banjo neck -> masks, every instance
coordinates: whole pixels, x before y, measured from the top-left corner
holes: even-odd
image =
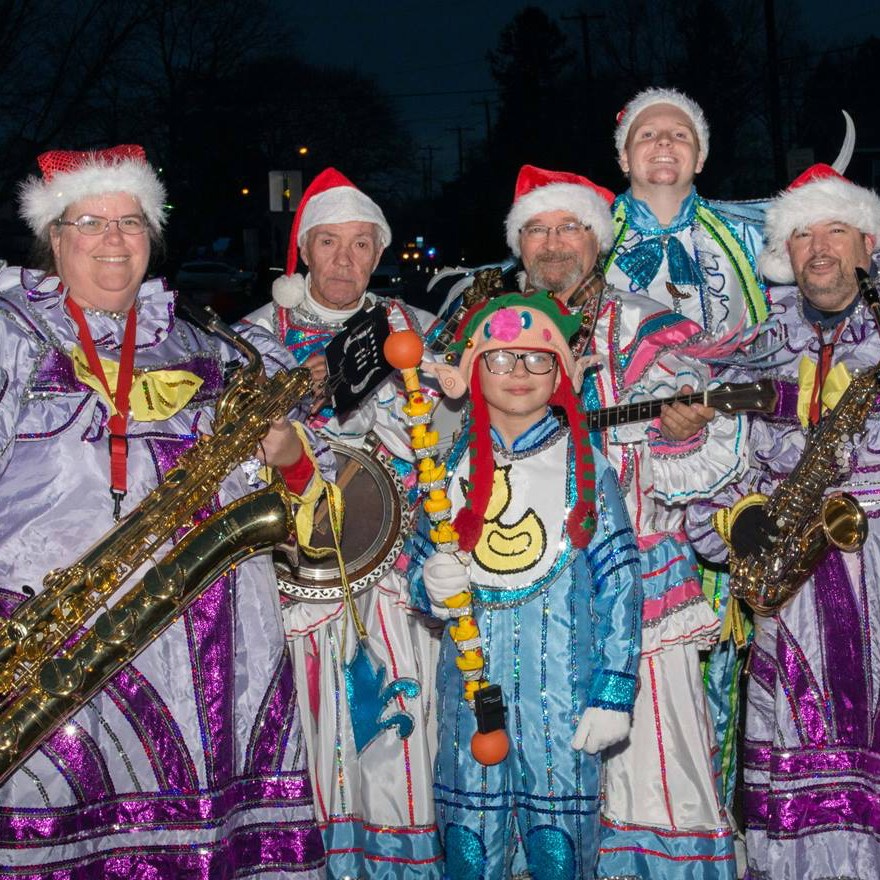
[[[698,403],[730,414],[747,411],[772,413],[776,406],[778,394],[772,382],[766,379],[751,383],[726,383],[718,387],[700,392],[675,395],[667,398],[639,401],[585,412],[589,430],[597,430],[657,418],[663,406],[677,402],[687,405]]]

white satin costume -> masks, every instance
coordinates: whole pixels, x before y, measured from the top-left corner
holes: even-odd
[[[442,857],[436,827],[431,785],[436,739],[434,686],[439,636],[409,605],[407,581],[391,569],[354,601],[369,636],[360,645],[343,602],[293,602],[283,609],[286,632],[293,652],[317,813],[328,854],[330,877],[387,880],[439,879],[442,875]],[[305,276],[305,299],[290,309],[271,303],[248,318],[271,329],[300,363],[323,350],[349,317],[364,306],[379,302],[386,309],[391,330],[413,329],[423,335],[435,318],[398,300],[379,298],[368,291],[351,310],[337,311],[322,307],[308,294],[309,278]],[[313,416],[309,424],[325,438],[360,447],[369,431],[374,433],[410,492],[406,505],[416,504],[413,456],[401,407],[407,401],[402,382],[395,372],[353,411],[339,419],[329,407]],[[357,506],[346,507],[346,517],[358,516]]]
[[[767,319],[769,298],[762,284],[755,262],[761,250],[765,201],[726,202],[704,199],[693,188],[668,226],[660,225],[649,205],[628,191],[617,197],[613,207],[614,242],[604,264],[607,281],[619,289],[647,296],[714,334],[732,331],[741,324],[750,326]],[[719,787],[728,809],[732,806],[737,772],[736,735],[743,653],[737,649],[733,638],[715,645],[704,667],[704,682],[710,702],[719,748]],[[720,620],[727,612],[727,572],[715,566],[702,566],[703,588]]]
[[[598,876],[652,878],[729,878],[735,876],[732,837],[725,810],[717,794],[714,763],[717,750],[712,720],[701,677],[699,652],[716,642],[721,625],[702,592],[695,558],[683,532],[685,505],[691,499],[708,497],[744,467],[744,419],[718,415],[697,437],[681,442],[666,441],[660,434],[658,423],[632,423],[595,435],[618,477],[639,546],[644,597],[639,685],[629,740],[606,753],[602,835]],[[582,395],[585,409],[592,410],[626,401],[670,396],[686,385],[705,389],[711,373],[698,359],[703,335],[700,327],[643,296],[609,288],[604,292],[594,332],[586,353],[600,356],[601,366],[586,374]]]

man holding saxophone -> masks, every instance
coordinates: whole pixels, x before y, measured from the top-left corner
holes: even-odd
[[[749,429],[750,471],[743,481],[724,490],[714,501],[690,506],[687,527],[698,551],[720,562],[730,555],[733,572],[731,590],[756,607],[756,632],[750,658],[744,758],[744,806],[749,877],[781,880],[880,876],[880,727],[877,723],[880,694],[880,526],[880,421],[876,409],[880,333],[876,319],[862,299],[855,269],[868,270],[880,233],[880,196],[847,180],[827,165],[809,168],[770,204],[766,218],[766,247],[759,262],[765,277],[787,285],[772,290],[776,322],[767,330],[778,348],[768,372],[778,380],[779,397],[775,414],[755,417]],[[729,378],[756,378],[756,371],[746,363]],[[818,522],[822,510],[833,539],[830,544]],[[835,499],[836,509],[827,498],[843,489],[853,498]]]
[[[125,145],[95,152],[52,151],[39,156],[40,175],[22,187],[22,213],[36,237],[40,269],[4,268],[0,276],[0,611],[5,620],[0,635],[0,876],[59,877],[319,878],[325,875],[322,842],[314,818],[291,660],[286,649],[272,563],[265,555],[243,561],[248,552],[286,541],[293,528],[290,492],[302,494],[320,482],[304,431],[287,421],[310,383],[270,334],[249,328],[250,349],[234,332],[222,339],[174,316],[174,295],[159,278],[145,280],[151,255],[161,248],[166,189],[139,146]],[[261,458],[281,471],[271,485],[260,489],[258,446]],[[257,348],[269,363],[289,367],[266,377]],[[231,389],[226,387],[227,368],[237,370]]]

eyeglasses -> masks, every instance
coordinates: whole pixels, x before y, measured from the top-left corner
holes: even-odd
[[[550,232],[554,230],[559,237],[565,239],[575,239],[580,237],[584,231],[590,227],[582,223],[576,222],[570,222],[552,226],[536,224],[524,226],[519,229],[520,233],[528,239],[537,240],[544,238],[549,238]]]
[[[553,352],[541,351],[532,351],[518,352],[501,349],[497,349],[481,353],[489,373],[498,375],[511,373],[515,370],[517,362],[521,359],[528,373],[538,375],[543,375],[552,371],[556,365],[556,357]]]
[[[58,220],[57,224],[61,226],[65,225],[76,227],[81,234],[92,236],[102,235],[110,228],[110,224],[115,223],[119,231],[127,235],[141,235],[147,231],[147,224],[145,218],[140,215],[127,215],[122,217],[109,219],[101,216],[83,215],[72,221]]]

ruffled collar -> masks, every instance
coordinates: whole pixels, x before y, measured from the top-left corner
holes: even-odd
[[[69,350],[78,342],[77,327],[64,306],[68,293],[57,276],[40,274],[23,269],[21,279],[28,301],[52,327],[65,349]],[[151,348],[166,339],[174,325],[174,292],[167,289],[162,278],[154,278],[143,283],[138,292],[136,303],[138,319],[136,341],[136,349]],[[120,349],[127,315],[91,309],[83,309],[96,347],[109,351]]]
[[[666,226],[661,225],[647,202],[634,197],[630,188],[620,197],[625,206],[628,224],[650,234],[671,233],[690,224],[693,220],[696,208],[697,198],[696,190],[692,187],[689,193],[682,202],[678,212],[671,222]]]
[[[490,428],[492,441],[496,448],[515,453],[527,453],[535,450],[539,447],[549,438],[560,430],[560,423],[548,407],[546,414],[524,432],[516,438],[508,450],[500,434],[494,427]]]

